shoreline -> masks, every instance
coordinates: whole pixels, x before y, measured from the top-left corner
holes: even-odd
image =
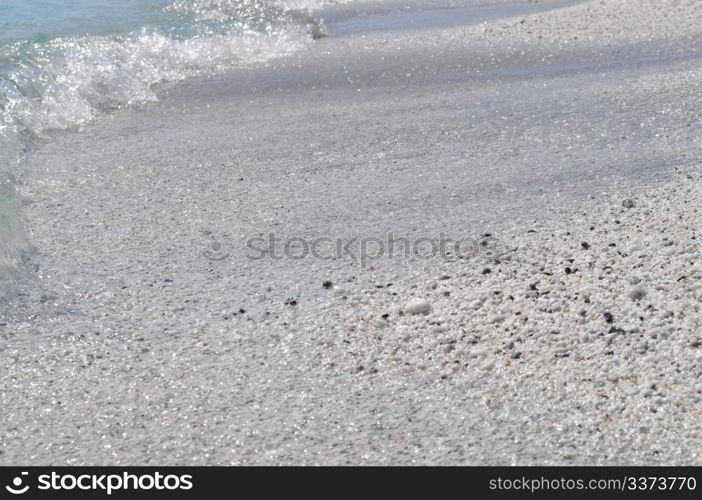
[[[0,402],[7,414],[0,463],[67,464],[580,464],[699,465],[700,408],[698,326],[687,312],[698,304],[696,245],[667,242],[694,236],[695,207],[683,210],[699,193],[699,180],[669,180],[676,166],[695,174],[695,145],[696,57],[650,58],[650,48],[631,43],[626,57],[588,45],[550,52],[547,45],[510,46],[510,40],[466,39],[463,27],[347,35],[320,40],[309,50],[267,65],[162,89],[158,103],[106,117],[78,134],[59,137],[32,155],[24,195],[29,237],[37,248],[39,311],[1,327],[0,362],[4,374]],[[417,239],[444,232],[454,238],[493,238],[503,247],[520,249],[497,260],[489,252],[468,260],[376,260],[364,269],[347,260],[250,260],[245,253],[247,239],[271,232],[282,237],[323,238],[381,237],[389,232]],[[557,11],[529,16],[547,23]],[[468,31],[500,26],[507,21],[492,21]],[[680,51],[673,42],[653,51]]]

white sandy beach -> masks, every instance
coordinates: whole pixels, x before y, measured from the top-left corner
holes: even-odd
[[[540,1],[335,2],[312,14],[324,20],[329,35],[287,56],[242,67],[222,75],[160,86],[158,102],[106,115],[77,132],[57,134],[29,156],[21,192],[27,238],[32,248],[22,294],[0,317],[0,465],[450,464],[493,465],[702,465],[702,263],[699,214],[701,157],[702,5],[694,0]],[[471,255],[429,259],[380,256],[361,265],[358,259],[251,259],[250,238],[386,239],[389,233],[413,241],[445,235],[477,244]]]

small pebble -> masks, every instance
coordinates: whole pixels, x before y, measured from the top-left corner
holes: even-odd
[[[629,199],[625,199],[622,203],[622,206],[625,208],[630,209],[635,207],[635,204],[633,200]]]
[[[635,286],[631,288],[630,288],[628,292],[628,296],[633,300],[635,301],[639,301],[645,297],[647,293],[645,289],[641,286]]]
[[[426,313],[431,310],[431,306],[429,302],[423,299],[416,299],[407,303],[404,308],[405,313],[410,314],[417,314]]]

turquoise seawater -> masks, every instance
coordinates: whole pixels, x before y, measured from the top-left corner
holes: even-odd
[[[44,42],[54,38],[75,35],[101,35],[113,33],[127,32],[149,24],[160,25],[175,21],[176,15],[167,11],[169,0],[0,0],[0,42],[27,40],[38,42]]]

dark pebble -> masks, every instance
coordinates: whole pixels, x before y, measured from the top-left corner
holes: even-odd
[[[489,268],[485,268],[482,270],[482,274],[484,275],[489,274],[491,273],[491,269]]]
[[[292,306],[296,306],[297,304],[297,300],[293,299],[289,299],[284,303],[287,305]]]
[[[332,288],[333,283],[331,281],[327,280],[322,283],[322,287],[325,289],[329,289]]]
[[[590,244],[586,242],[582,242],[581,245],[583,249],[588,249],[590,248]]]
[[[612,323],[614,319],[613,315],[611,313],[607,312],[605,312],[604,315],[605,321],[608,323]]]

